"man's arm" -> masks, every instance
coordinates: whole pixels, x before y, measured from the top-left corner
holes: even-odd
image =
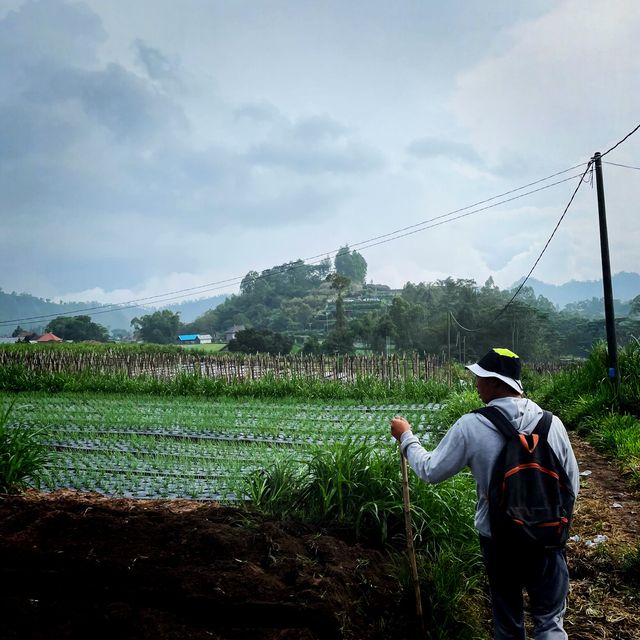
[[[447,479],[457,473],[468,464],[464,434],[459,421],[454,424],[441,441],[434,451],[427,451],[420,443],[419,439],[412,433],[410,424],[404,417],[397,416],[391,420],[391,432],[393,436],[400,444],[401,451],[416,474],[422,479],[430,483],[437,483]]]

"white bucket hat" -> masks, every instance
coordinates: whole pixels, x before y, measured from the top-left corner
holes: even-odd
[[[507,349],[503,348],[493,348],[475,364],[469,365],[465,367],[477,376],[485,378],[490,377],[496,378],[504,382],[518,393],[523,393],[523,387],[520,379],[521,367],[521,361],[518,355]]]

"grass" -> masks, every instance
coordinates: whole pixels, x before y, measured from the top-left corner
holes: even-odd
[[[199,344],[187,345],[183,345],[180,347],[187,350],[191,350],[202,351],[208,353],[217,353],[221,351],[227,347],[227,343],[210,343],[208,344]]]
[[[640,484],[640,395],[640,342],[633,340],[618,352],[620,383],[617,389],[607,378],[607,352],[605,343],[596,344],[587,360],[580,365],[546,378],[537,385],[532,397],[542,405],[560,416],[567,427],[575,430],[601,451],[617,459],[621,465],[630,472],[636,483]]]
[[[21,425],[10,426],[10,416],[12,409],[12,405],[0,409],[0,493],[16,493],[30,484],[31,479],[38,477],[49,457],[48,449],[40,443],[39,433]]]

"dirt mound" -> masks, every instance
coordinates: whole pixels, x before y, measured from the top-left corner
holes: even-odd
[[[290,523],[274,522],[233,508],[182,501],[145,502],[59,492],[47,496],[36,493],[0,499],[0,580],[4,610],[2,639],[128,638],[287,639],[355,638],[359,639],[403,637],[402,617],[398,618],[401,589],[386,567],[382,553]]]

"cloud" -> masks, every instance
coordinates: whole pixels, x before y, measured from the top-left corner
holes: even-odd
[[[267,140],[250,147],[245,156],[249,163],[269,167],[279,167],[295,173],[306,174],[337,173],[367,173],[381,168],[384,164],[381,154],[374,149],[359,142],[348,128],[332,118],[316,116],[302,119],[292,123],[280,118],[278,131]]]
[[[71,68],[59,69],[43,78],[34,79],[33,88],[28,92],[28,97],[49,107],[54,103],[78,103],[86,115],[95,123],[104,127],[118,138],[135,142],[154,137],[159,131],[186,126],[183,113],[173,100],[153,89],[149,82],[125,69],[120,64],[110,63],[104,68],[96,71]]]
[[[587,12],[580,0],[564,0],[542,17],[518,24],[510,29],[508,43],[500,53],[484,58],[458,76],[452,106],[457,119],[467,132],[470,142],[496,165],[504,160],[503,154],[519,153],[528,156],[528,164],[548,164],[549,152],[561,149],[563,158],[587,159],[593,151],[627,132],[637,120],[638,88],[637,78],[640,74],[640,42],[637,37],[640,27],[640,8],[636,0],[617,0],[589,7]]]
[[[134,44],[139,62],[151,79],[161,81],[170,80],[174,81],[179,80],[179,76],[180,72],[178,63],[171,60],[158,49],[148,45],[140,39],[136,39]]]
[[[406,150],[415,157],[427,159],[440,157],[469,164],[475,167],[482,167],[483,163],[481,158],[471,145],[459,142],[436,137],[425,137],[413,141]]]
[[[130,280],[126,268],[142,277],[165,267],[166,239],[173,239],[182,253],[171,258],[189,269],[198,265],[183,240],[194,232],[210,241],[226,230],[247,226],[262,229],[312,223],[321,215],[328,220],[338,205],[350,197],[352,175],[369,173],[381,164],[379,153],[359,141],[355,133],[334,118],[313,115],[292,119],[267,100],[235,105],[217,99],[212,122],[222,133],[217,138],[192,120],[186,99],[201,99],[175,57],[137,37],[133,42],[134,68],[127,67],[127,58],[106,57],[101,45],[109,38],[99,17],[85,5],[51,0],[26,3],[0,20],[0,55],[8,64],[0,65],[0,85],[11,88],[0,98],[0,208],[4,217],[10,215],[22,226],[15,233],[0,240],[0,269],[4,274],[21,265],[25,251],[36,251],[54,265],[61,280],[76,271],[89,289],[99,267],[103,278]],[[258,127],[247,135],[248,122]],[[325,173],[322,185],[314,178]]]

